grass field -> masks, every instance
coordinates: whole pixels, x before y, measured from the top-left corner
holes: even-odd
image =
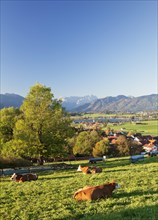
[[[141,121],[142,124],[131,123],[129,122],[125,122],[119,125],[116,125],[116,122],[114,126],[113,123],[108,123],[108,125],[107,126],[116,131],[122,129],[120,128],[125,128],[124,130],[128,132],[131,131],[133,131],[135,133],[141,133],[143,135],[150,135],[157,136],[158,134],[158,120],[148,120],[144,121]],[[104,130],[107,128],[105,127],[101,128]]]
[[[150,158],[146,157],[144,161],[138,162],[134,164],[130,164],[129,157],[123,158],[118,158],[108,159],[107,162],[101,162],[96,164],[103,168],[103,172],[98,174],[88,175],[84,175],[80,172],[76,172],[79,163],[83,165],[87,165],[89,161],[72,162],[70,163],[76,167],[74,169],[43,172],[39,173],[39,179],[34,182],[29,182],[19,183],[10,181],[9,176],[1,177],[1,218],[7,220],[52,220],[56,219],[61,220],[76,220],[74,219],[90,220],[158,220],[158,156]],[[110,182],[114,180],[121,185],[121,188],[114,192],[112,198],[99,200],[97,201],[78,202],[73,199],[73,195],[75,191],[87,185],[99,185],[109,181]]]
[[[150,121],[141,121],[142,124],[128,123],[130,122],[125,123],[122,125],[113,126],[112,124],[108,124],[108,126],[109,126],[115,130],[120,130],[121,128],[125,128],[126,131],[133,131],[137,133],[141,133],[143,135],[150,135],[157,136],[158,134],[158,120],[152,120]]]

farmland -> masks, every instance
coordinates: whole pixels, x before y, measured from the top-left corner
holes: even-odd
[[[156,120],[152,120],[150,121],[141,121],[141,123],[140,124],[132,123],[128,122],[123,124],[124,125],[118,125],[116,126],[110,125],[111,128],[118,130],[122,128],[123,126],[127,132],[129,131],[133,131],[135,133],[141,133],[143,135],[150,135],[157,136],[158,134],[158,121]]]
[[[121,129],[123,128],[125,132],[130,132],[130,131],[134,133],[141,133],[143,135],[150,135],[157,136],[158,134],[158,120],[146,120],[144,121],[142,121],[139,123],[132,122],[134,123],[128,122],[124,122],[119,124],[115,123],[107,123],[107,127],[111,127],[110,128],[116,131]],[[104,129],[105,131],[106,127],[102,127],[103,131]]]
[[[158,219],[158,180],[157,176],[158,164],[158,156],[154,157],[145,157],[145,160],[134,164],[131,164],[129,157],[115,158],[108,159],[106,162],[98,162],[97,165],[103,168],[103,172],[98,174],[88,175],[84,175],[76,170],[79,164],[84,165],[89,165],[87,161],[79,161],[71,162],[73,169],[51,171],[45,171],[38,173],[39,177],[37,181],[18,183],[10,181],[10,176],[1,177],[1,215],[2,219],[9,220],[13,219],[18,220],[36,220],[34,219],[43,220],[55,219],[62,220],[73,220],[77,219],[90,220],[99,220],[103,219],[112,220],[116,219],[119,220],[145,220],[147,219],[154,220]],[[96,201],[78,202],[74,200],[73,195],[75,191],[87,185],[99,185],[104,183],[113,181],[114,180],[121,185],[121,188],[115,191],[112,198]]]

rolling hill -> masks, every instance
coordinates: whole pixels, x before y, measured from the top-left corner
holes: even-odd
[[[25,98],[19,95],[15,94],[5,93],[7,94],[0,94],[0,109],[5,108],[11,107],[18,108],[22,105],[24,99]]]

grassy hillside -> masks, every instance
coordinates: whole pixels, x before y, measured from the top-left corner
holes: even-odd
[[[144,161],[134,164],[130,164],[129,157],[123,158],[108,159],[106,163],[102,162],[98,163],[97,165],[103,168],[103,172],[98,174],[88,175],[84,175],[80,172],[76,172],[79,163],[83,165],[87,165],[88,161],[73,162],[74,169],[43,172],[39,173],[39,179],[34,182],[30,182],[18,183],[10,181],[9,176],[1,177],[1,218],[7,220],[15,219],[16,220],[50,220],[48,219],[69,220],[81,219],[84,220],[115,220],[113,219],[122,220],[158,220],[158,180],[157,176],[158,164],[158,156],[152,158],[146,157]],[[121,188],[114,192],[112,198],[99,200],[100,201],[82,202],[79,203],[72,198],[75,191],[87,185],[97,185],[112,181],[114,180],[120,184]]]

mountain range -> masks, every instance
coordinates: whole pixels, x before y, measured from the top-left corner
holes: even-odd
[[[62,106],[69,112],[75,112],[82,113],[80,112],[94,113],[98,113],[119,112],[127,112],[154,111],[158,110],[158,94],[150,94],[152,95],[148,95],[136,97],[132,97],[121,95],[115,96],[117,97],[110,96],[103,98],[97,98],[97,97],[93,95],[80,97],[76,96],[74,96],[62,98]],[[25,98],[19,95],[15,94],[5,93],[7,94],[0,94],[0,109],[7,107],[12,107],[19,108],[22,104]]]
[[[21,106],[24,99],[25,98],[21,96],[16,94],[6,93],[4,94],[0,94],[0,109],[5,108],[12,107],[19,108]]]

